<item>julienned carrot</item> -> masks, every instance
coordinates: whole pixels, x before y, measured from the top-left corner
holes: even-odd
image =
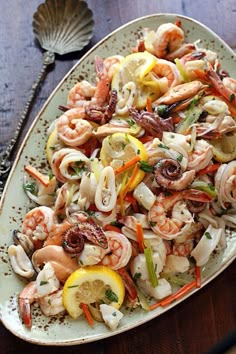
[[[120,233],[121,232],[120,228],[117,227],[113,225],[107,224],[104,228],[105,231],[114,231]]]
[[[150,98],[148,96],[146,106],[147,113],[148,112],[152,113],[153,112],[152,107],[152,102]]]
[[[114,172],[115,172],[115,176],[116,175],[123,172],[127,169],[131,167],[139,161],[141,160],[141,157],[137,155],[135,157],[128,161],[122,166],[118,167]]]
[[[202,287],[201,286],[201,269],[198,265],[197,267],[196,265],[195,270],[196,286],[198,288]]]
[[[137,173],[139,169],[139,164],[136,164],[130,177],[128,181],[124,187],[122,191],[123,198],[125,197],[129,190],[129,189],[133,182],[136,177]]]
[[[80,305],[82,310],[89,325],[92,326],[94,325],[94,322],[92,317],[89,311],[87,304],[81,303]]]
[[[143,229],[141,223],[136,223],[136,231],[137,239],[139,247],[140,254],[141,253],[145,252],[144,251],[144,240]]]
[[[186,294],[192,289],[195,287],[196,287],[196,280],[193,281],[187,284],[182,287],[175,293],[171,295],[165,299],[154,304],[149,307],[149,310],[153,310],[158,307],[160,306],[164,307],[170,304],[171,302],[180,298]]]
[[[198,171],[199,176],[200,175],[203,175],[209,173],[217,171],[221,164],[222,163],[215,163],[217,164],[213,164],[206,167]]]

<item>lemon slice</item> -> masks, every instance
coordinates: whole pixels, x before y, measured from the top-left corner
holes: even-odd
[[[57,128],[55,128],[49,136],[47,141],[46,148],[46,156],[49,164],[51,167],[52,157],[55,151],[59,150],[60,148],[64,146],[60,140],[59,140],[57,132]]]
[[[145,107],[147,103],[147,98],[149,98],[153,101],[158,98],[159,92],[159,84],[153,78],[153,73],[151,72],[157,62],[156,57],[151,54],[147,52],[140,52],[138,53],[134,53],[127,56],[122,60],[118,68],[113,77],[112,84],[112,89],[116,90],[118,97],[118,101],[123,99],[124,94],[123,89],[126,84],[133,82],[136,87],[134,100],[133,105],[140,109]]]
[[[75,319],[81,315],[82,311],[80,307],[80,303],[91,304],[96,302],[105,303],[113,306],[117,309],[119,309],[123,302],[125,294],[125,289],[121,277],[113,270],[108,267],[97,265],[80,268],[78,269],[70,275],[64,285],[62,297],[63,303],[65,308],[71,317]]]
[[[131,160],[136,156],[140,156],[140,159],[146,161],[147,159],[147,153],[145,148],[141,141],[134,137],[129,134],[123,133],[115,133],[103,139],[102,147],[100,153],[100,158],[103,165],[105,166],[109,165],[113,167],[114,170],[122,166],[127,162]],[[117,175],[116,178],[117,188],[121,185],[125,174],[127,179],[131,176],[134,166],[132,166],[126,171]],[[139,170],[133,182],[130,186],[130,190],[132,190],[141,182],[144,177],[145,173],[141,170]],[[128,181],[124,181],[125,184]]]
[[[213,146],[213,154],[215,159],[220,162],[228,162],[232,160],[236,159],[236,134],[234,134],[234,135],[221,138],[216,140],[211,140],[207,142]]]

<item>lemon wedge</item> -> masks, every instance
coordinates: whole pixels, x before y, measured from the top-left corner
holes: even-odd
[[[103,165],[106,166],[110,165],[115,170],[134,158],[135,156],[139,156],[141,160],[147,161],[147,153],[145,148],[141,141],[134,137],[129,134],[123,133],[115,133],[103,139],[102,147],[100,153],[100,158]],[[116,178],[117,187],[121,186],[124,176],[128,180],[132,173],[134,168],[134,165],[126,171],[117,175]],[[141,182],[144,177],[145,173],[141,170],[139,170],[135,178],[130,186],[130,190],[132,190]],[[125,184],[128,181],[124,181]]]
[[[60,140],[59,140],[57,132],[57,128],[55,128],[51,133],[48,138],[46,146],[46,154],[47,160],[50,166],[51,166],[52,158],[53,155],[55,151],[56,151],[62,147],[64,146]]]
[[[147,103],[147,98],[150,98],[153,102],[159,95],[159,85],[153,76],[152,70],[156,64],[157,60],[155,56],[147,52],[137,52],[139,53],[134,53],[127,56],[122,60],[118,68],[113,77],[112,82],[112,89],[117,91],[118,98],[118,102],[123,99],[124,94],[123,89],[126,84],[133,82],[136,87],[134,100],[133,105],[140,109],[145,107]]]
[[[82,311],[80,307],[81,302],[88,305],[96,302],[109,304],[119,310],[123,302],[125,294],[125,289],[121,277],[113,270],[107,267],[99,265],[94,265],[81,268],[78,269],[70,275],[64,285],[62,297],[63,303],[65,308],[71,317],[75,319],[81,315]]]
[[[212,145],[213,147],[213,155],[216,160],[220,162],[228,162],[232,160],[236,159],[236,134],[235,134],[231,136],[227,136],[216,140],[208,140],[208,143]]]

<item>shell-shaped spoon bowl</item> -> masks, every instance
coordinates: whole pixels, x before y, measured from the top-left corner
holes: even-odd
[[[42,48],[48,51],[62,55],[67,53],[81,50],[87,45],[92,37],[94,25],[93,15],[86,2],[81,0],[47,0],[39,6],[33,17],[33,22],[32,24],[34,33]]]

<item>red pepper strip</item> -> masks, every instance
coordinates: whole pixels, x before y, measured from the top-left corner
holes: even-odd
[[[209,165],[203,169],[199,170],[198,173],[199,175],[203,175],[205,174],[214,172],[218,170],[218,169],[221,165],[221,163],[215,163],[217,164]]]
[[[83,303],[81,303],[80,306],[83,311],[84,314],[87,321],[90,326],[93,326],[94,324],[93,317],[92,319],[91,313],[90,313],[87,305]]]
[[[180,298],[186,294],[192,289],[195,287],[196,287],[196,280],[193,281],[187,284],[182,287],[175,293],[171,295],[165,299],[150,306],[149,308],[150,310],[154,310],[156,308],[160,306],[164,307],[170,304],[171,302]]]
[[[141,223],[136,223],[136,229],[137,239],[139,246],[140,253],[144,253],[144,240],[143,229]]]
[[[125,267],[118,269],[117,271],[122,278],[126,290],[130,299],[135,300],[137,297],[137,291],[135,287],[134,283],[131,277]]]
[[[177,124],[183,119],[179,116],[174,117],[172,118],[173,122],[173,124]]]
[[[120,228],[117,227],[109,224],[107,224],[104,228],[105,231],[114,231],[120,233],[121,232]]]
[[[132,194],[128,193],[124,198],[124,200],[130,202],[132,205],[134,212],[138,212],[139,211],[139,207],[137,202],[135,198],[134,198]]]
[[[153,141],[154,137],[153,136],[145,135],[139,139],[143,144],[144,144],[148,142]]]
[[[196,266],[195,270],[196,284],[197,288],[200,288],[201,286],[201,268],[198,266]]]

